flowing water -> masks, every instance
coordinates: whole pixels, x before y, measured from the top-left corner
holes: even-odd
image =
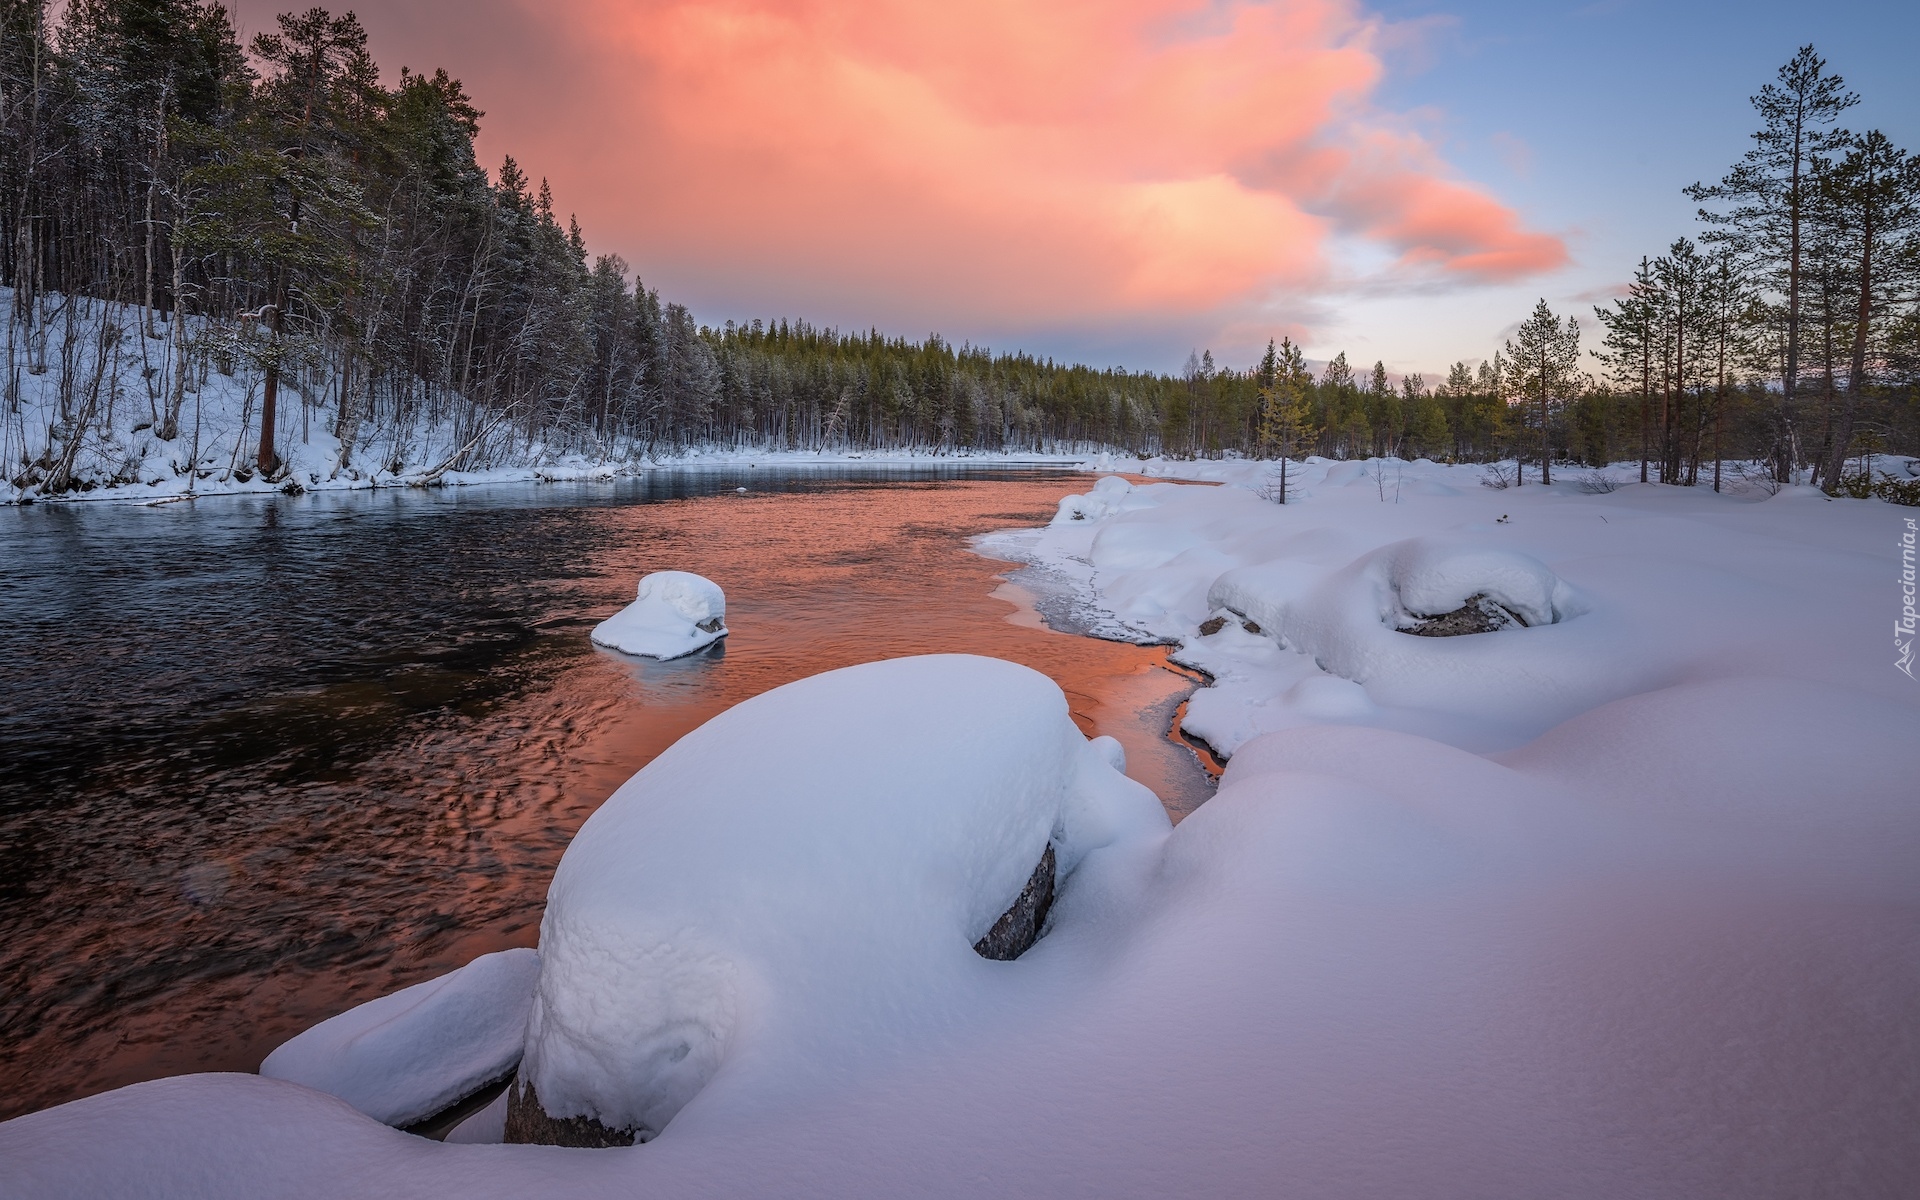
[[[1005,598],[1008,567],[969,552],[969,534],[1044,522],[1086,476],[1039,470],[745,469],[668,471],[617,483],[207,500],[154,507],[87,504],[0,510],[0,1045],[0,1119],[139,1080],[195,1070],[251,1070],[281,1040],[324,1017],[498,949],[534,944],[550,874],[577,827],[619,784],[683,734],[729,705],[796,678],[863,661],[929,652],[980,652],[1029,664],[1058,680],[1083,731],[1119,737],[1133,773],[1179,817],[1208,795],[1207,776],[1167,731],[1192,682],[1166,665],[1165,651],[1050,632]],[[706,653],[664,664],[592,648],[587,630],[628,601],[640,574],[666,568],[698,570],[727,590],[730,638]],[[849,769],[859,769],[861,730],[844,729]]]

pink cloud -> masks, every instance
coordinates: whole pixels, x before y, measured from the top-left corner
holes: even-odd
[[[653,282],[732,311],[787,311],[962,335],[1116,322],[1238,329],[1263,312],[1307,312],[1313,296],[1342,285],[1330,247],[1341,236],[1381,247],[1399,271],[1431,281],[1500,282],[1555,268],[1567,259],[1558,237],[1533,231],[1491,194],[1453,176],[1429,143],[1368,103],[1382,73],[1377,26],[1347,0],[1071,0],[930,4],[908,0],[580,0],[540,61],[564,60],[567,76],[550,95],[537,78],[469,79],[489,117],[489,139],[552,178],[563,207],[578,209],[596,245],[621,249]],[[538,0],[506,0],[514,27],[537,28]]]

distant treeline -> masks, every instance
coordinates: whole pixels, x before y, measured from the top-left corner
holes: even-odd
[[[1876,133],[1857,138],[1830,128],[1850,100],[1808,49],[1763,96],[1760,147],[1718,185],[1694,190],[1716,209],[1705,255],[1684,240],[1640,272],[1632,296],[1602,313],[1605,361],[1583,359],[1578,330],[1540,306],[1514,343],[1432,381],[1351,367],[1343,354],[1312,376],[1289,341],[1247,369],[1222,368],[1200,353],[1177,375],[1068,365],[952,344],[828,330],[791,320],[710,329],[636,280],[617,255],[589,256],[582,230],[509,158],[490,177],[473,156],[480,112],[445,70],[382,81],[357,18],[316,9],[287,15],[243,49],[222,5],[191,0],[71,0],[52,21],[48,0],[0,0],[0,281],[13,289],[6,330],[6,411],[21,422],[21,373],[60,375],[59,412],[39,444],[40,458],[7,463],[7,477],[58,491],[60,454],[100,419],[76,363],[106,361],[74,350],[75,339],[120,337],[131,322],[76,322],[71,297],[89,296],[137,316],[142,363],[155,436],[177,437],[186,397],[208,370],[252,373],[262,382],[255,465],[271,477],[279,465],[277,410],[284,387],[331,414],[346,466],[372,429],[447,424],[474,437],[506,425],[531,446],[645,456],[697,444],[986,450],[1100,446],[1181,456],[1232,452],[1599,462],[1642,456],[1658,479],[1695,482],[1703,459],[1766,459],[1782,477],[1809,463],[1837,484],[1848,453],[1920,450],[1915,414],[1914,165]]]

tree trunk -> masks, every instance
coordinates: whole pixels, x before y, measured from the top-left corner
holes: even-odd
[[[1713,444],[1714,455],[1713,492],[1721,493],[1722,475],[1724,413],[1726,402],[1726,368],[1728,329],[1723,317],[1719,333]]]
[[[1789,212],[1790,225],[1786,340],[1781,409],[1783,429],[1790,444],[1794,439],[1797,378],[1800,355],[1801,197],[1801,174],[1803,131],[1803,118],[1797,113],[1794,120],[1793,161],[1791,172]],[[1790,451],[1776,471],[1777,479],[1783,484],[1791,481],[1796,454]]]
[[[1650,355],[1652,331],[1650,325],[1643,332],[1643,371],[1640,413],[1640,462],[1639,483],[1649,483],[1649,449],[1651,402],[1650,378],[1651,374]]]
[[[164,148],[166,90],[162,88],[157,104],[155,136],[145,203],[144,293],[143,297],[142,338],[155,338],[159,336],[154,328],[155,301],[156,213],[156,198]]]
[[[163,440],[172,441],[178,437],[179,423],[184,401],[184,389],[187,367],[185,334],[181,300],[183,291],[184,267],[178,247],[170,237],[169,246],[172,263],[172,292],[170,310],[170,321],[172,372],[168,402],[160,436]]]
[[[1860,400],[1864,390],[1866,370],[1866,351],[1871,310],[1871,291],[1874,231],[1870,206],[1862,222],[1862,250],[1859,271],[1859,295],[1849,363],[1849,381],[1837,413],[1822,482],[1825,491],[1832,493],[1839,487],[1852,437]]]
[[[358,418],[352,391],[355,362],[352,339],[348,338],[342,352],[342,357],[338,405],[335,426],[335,433],[340,445],[339,466],[344,469],[350,466],[353,446],[356,439]]]
[[[275,425],[280,369],[279,360],[283,328],[282,305],[275,302],[270,308],[271,314],[270,326],[272,334],[264,375],[259,448],[256,458],[257,469],[264,475],[271,476],[280,466],[274,447]]]
[[[1541,482],[1543,486],[1551,483],[1550,472],[1551,444],[1548,422],[1548,398],[1546,389],[1543,385],[1540,401],[1542,443]]]

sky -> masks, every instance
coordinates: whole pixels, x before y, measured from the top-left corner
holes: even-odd
[[[1314,361],[1344,350],[1352,361],[1431,375],[1490,355],[1540,299],[1591,326],[1591,307],[1617,293],[1639,258],[1698,230],[1681,186],[1720,175],[1746,148],[1754,122],[1747,98],[1807,41],[1864,97],[1847,122],[1920,145],[1920,81],[1905,54],[1920,32],[1920,4],[1839,0],[1805,3],[1608,0],[1582,4],[1496,0],[972,0],[964,5],[895,0],[370,0],[358,10],[384,69],[447,67],[486,113],[479,151],[490,168],[509,152],[582,222],[593,253],[619,253],[644,281],[710,324],[776,316],[1137,369],[1177,370],[1191,351],[1210,348],[1221,365],[1248,366],[1272,336],[1292,336]],[[276,5],[240,0],[236,16],[246,34],[269,27]]]

